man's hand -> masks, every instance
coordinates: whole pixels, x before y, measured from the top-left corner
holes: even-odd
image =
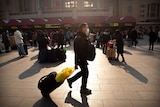
[[[78,69],[78,65],[75,65],[75,70]]]

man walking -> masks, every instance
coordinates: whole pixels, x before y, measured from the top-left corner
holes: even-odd
[[[116,30],[115,35],[116,35],[117,49],[117,61],[119,61],[119,55],[123,56],[122,57],[122,62],[126,62],[125,61],[123,54],[124,46],[123,37],[120,31],[118,30]]]
[[[79,72],[71,78],[67,80],[70,88],[72,88],[72,83],[74,82],[81,77],[82,77],[82,83],[80,92],[84,94],[88,94],[87,95],[91,94],[91,90],[89,89],[87,89],[87,81],[89,73],[87,65],[88,65],[87,61],[87,57],[86,55],[88,42],[87,37],[89,33],[89,31],[88,24],[86,23],[84,23],[80,25],[80,32],[77,33],[77,36],[74,42],[74,46],[75,58],[75,69],[78,69],[78,64],[81,69],[81,71]]]

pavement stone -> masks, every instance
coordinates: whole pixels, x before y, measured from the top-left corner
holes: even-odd
[[[101,49],[96,49],[97,56],[93,62],[89,62],[89,69],[88,88],[92,89],[92,94],[88,96],[81,96],[79,92],[81,84],[81,79],[77,80],[73,85],[73,89],[69,88],[67,83],[65,80],[64,84],[50,94],[50,98],[42,98],[41,94],[37,87],[38,81],[41,77],[48,74],[53,71],[59,72],[64,68],[69,66],[74,67],[74,54],[72,46],[67,48],[67,58],[65,63],[57,62],[58,63],[53,63],[39,64],[37,61],[38,49],[33,47],[28,47],[29,55],[23,58],[19,58],[17,51],[13,51],[9,53],[0,54],[0,106],[5,107],[160,107],[160,70],[160,45],[158,44],[155,45],[155,51],[148,51],[148,38],[146,35],[144,40],[139,40],[139,43],[137,47],[130,47],[125,46],[125,51],[124,55],[127,63],[123,63],[114,61],[109,62],[105,55],[102,53]],[[77,69],[73,74],[73,75],[79,71]],[[69,95],[71,90],[71,96]]]

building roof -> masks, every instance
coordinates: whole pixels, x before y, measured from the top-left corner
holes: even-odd
[[[9,22],[4,25],[6,26],[20,26],[21,24],[21,20],[18,20],[12,19],[10,20],[9,21]]]
[[[38,18],[34,20],[34,25],[41,25],[46,24],[47,20],[40,18]]]
[[[112,22],[119,23],[120,21],[120,19],[116,16],[112,16],[110,17],[105,21],[108,23]]]
[[[7,24],[2,20],[0,20],[0,26],[5,26]]]
[[[22,27],[24,25],[33,25],[33,22],[29,19],[23,19],[21,23]]]
[[[136,21],[136,19],[132,16],[127,16],[120,18],[120,21],[123,23],[130,22],[131,23],[135,23]]]
[[[48,18],[45,20],[49,20],[45,22],[47,23],[45,24],[61,24],[62,22],[63,21],[59,18]]]

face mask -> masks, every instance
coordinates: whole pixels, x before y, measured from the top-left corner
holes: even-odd
[[[87,28],[86,33],[87,37],[89,34],[89,28]]]

